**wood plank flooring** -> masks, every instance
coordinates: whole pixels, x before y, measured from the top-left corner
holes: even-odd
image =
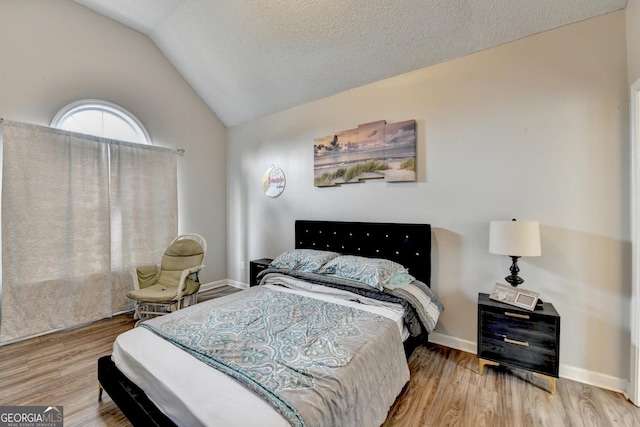
[[[523,371],[492,367],[485,367],[483,376],[479,376],[476,355],[444,347],[430,344],[416,348],[410,359],[411,381],[389,412],[384,427],[435,426],[510,427],[547,426],[551,427],[568,426],[580,427],[595,426],[640,426],[640,410],[624,398],[621,394],[561,378],[557,382],[557,390],[555,395],[550,394],[548,382]]]
[[[411,380],[390,411],[384,427],[445,426],[495,427],[562,426],[578,427],[583,426],[640,426],[640,409],[631,404],[620,394],[564,379],[558,379],[556,395],[549,394],[547,382],[523,372],[486,366],[483,377],[477,374],[477,359],[475,355],[431,344],[418,347],[410,358]],[[130,315],[120,315],[79,328],[55,333],[0,347],[0,405],[64,405],[64,426],[129,426],[130,424],[106,394],[99,403],[97,384],[97,358],[110,353],[113,341],[117,335],[132,328],[135,323]],[[234,292],[235,288],[225,287],[208,293],[202,300]]]

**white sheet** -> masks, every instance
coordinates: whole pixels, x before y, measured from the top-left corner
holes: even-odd
[[[159,337],[145,328],[136,328],[119,336],[114,343],[112,357],[115,364],[122,373],[144,390],[148,397],[171,419],[180,426],[243,426],[286,427],[290,424],[270,405],[253,392],[232,378],[212,368]],[[408,336],[401,311],[379,306],[370,306],[303,291],[287,289],[278,286],[264,285],[281,292],[290,292],[354,307],[379,314],[391,319],[398,325],[400,332],[404,339]]]

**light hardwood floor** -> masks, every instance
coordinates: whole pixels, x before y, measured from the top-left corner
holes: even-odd
[[[493,427],[544,426],[640,426],[640,408],[636,408],[620,394],[564,379],[558,379],[556,395],[546,392],[547,383],[528,374],[486,366],[483,377],[477,374],[477,359],[475,355],[431,344],[418,347],[409,360],[412,379],[390,411],[384,427],[401,426],[489,426]],[[0,405],[64,405],[65,426],[130,426],[128,422],[107,395],[98,402],[97,373],[97,358],[111,352],[111,345],[117,335],[133,327],[134,321],[130,315],[123,315],[75,329],[56,333],[0,347]],[[205,299],[233,292],[234,288],[224,288],[208,294]]]

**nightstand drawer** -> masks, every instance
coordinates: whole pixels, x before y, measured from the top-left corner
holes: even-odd
[[[537,343],[514,339],[507,336],[501,337],[484,337],[483,339],[478,357],[489,360],[496,361],[505,365],[524,369],[556,377],[558,376],[557,366],[557,352],[554,347],[550,347]]]
[[[510,312],[508,310],[498,313],[483,311],[480,313],[483,338],[496,338],[500,339],[507,337],[512,340],[527,342],[531,345],[537,345],[547,347],[556,347],[557,327],[556,322],[550,322],[543,318],[538,318],[534,316]],[[516,314],[523,317],[517,317]],[[529,319],[524,317],[529,316]]]

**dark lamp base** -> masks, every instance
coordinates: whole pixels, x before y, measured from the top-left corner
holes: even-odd
[[[505,279],[511,286],[516,287],[524,282],[524,281],[525,280],[518,276],[509,276],[505,277]]]
[[[519,270],[517,263],[519,256],[511,256],[512,262],[512,264],[510,268],[511,275],[506,277],[505,278],[505,279],[511,286],[516,287],[524,282],[524,281],[525,280],[518,276]]]

